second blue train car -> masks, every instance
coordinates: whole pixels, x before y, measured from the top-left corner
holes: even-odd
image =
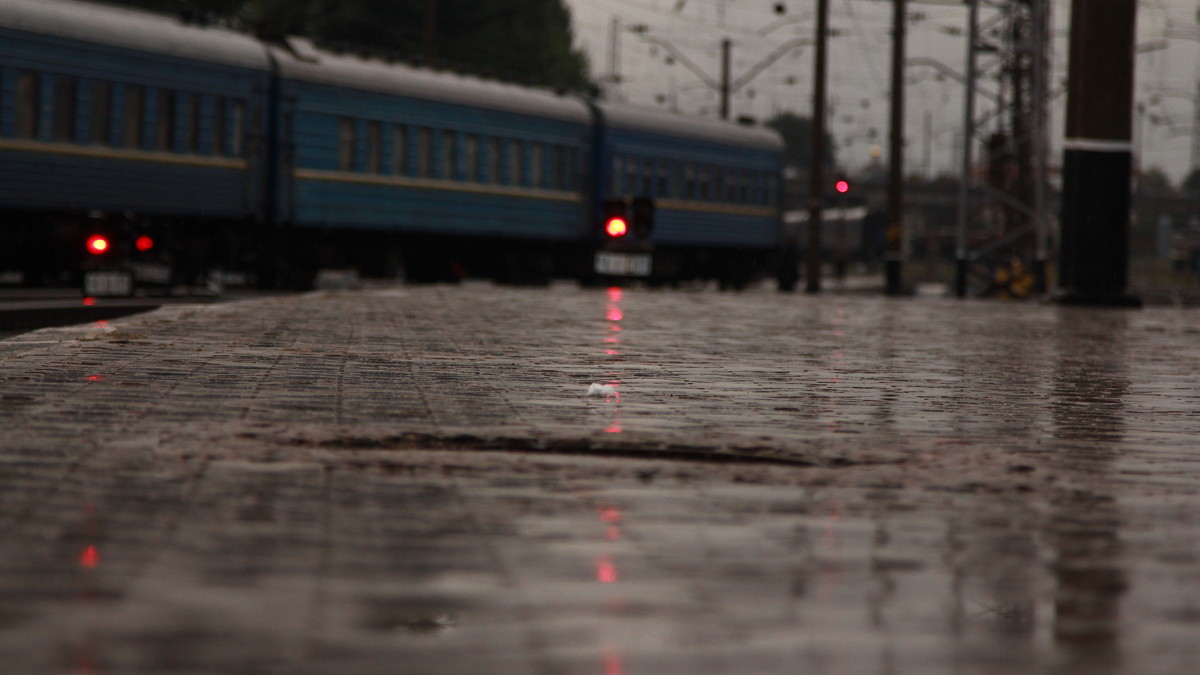
[[[539,90],[317,51],[307,41],[292,39],[285,48],[271,49],[279,72],[278,108],[281,149],[278,218],[339,260],[319,260],[320,265],[347,264],[386,274],[402,265],[408,277],[426,280],[451,279],[469,274],[515,279],[564,273],[554,265],[585,237],[585,160],[589,153],[590,117],[582,101]]]

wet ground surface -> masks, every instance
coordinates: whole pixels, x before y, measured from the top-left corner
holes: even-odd
[[[189,294],[186,289],[175,289],[171,292],[133,297],[113,297],[103,298],[83,297],[78,288],[62,287],[30,288],[17,286],[0,285],[0,341],[32,330],[53,326],[63,326],[112,319],[153,310],[165,304],[235,301],[257,297],[279,296],[285,293],[277,291],[263,291],[245,288],[231,288],[216,296]]]
[[[1083,310],[1039,305],[841,295],[465,287],[327,293],[208,306],[175,306],[112,322],[34,332],[0,344],[0,662],[12,673],[937,673],[1190,673],[1200,668],[1200,315],[1191,309]],[[586,396],[591,383],[613,387],[610,396]]]

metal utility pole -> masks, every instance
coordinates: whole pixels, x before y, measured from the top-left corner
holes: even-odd
[[[826,71],[829,0],[818,0],[815,44],[813,109],[811,124],[811,141],[810,180],[808,200],[809,219],[807,224],[806,277],[806,292],[815,293],[821,291],[821,268],[822,258],[821,241],[822,211],[825,179],[826,93]]]
[[[891,76],[891,93],[889,179],[887,194],[887,216],[885,270],[885,292],[891,296],[903,293],[902,267],[904,251],[903,203],[903,159],[904,141],[903,137],[905,41],[906,0],[894,0],[892,69]]]
[[[721,43],[722,58],[722,65],[720,89],[720,116],[722,120],[728,120],[730,113],[731,77],[731,49],[732,43],[729,38],[724,38]]]
[[[973,180],[973,154],[975,125],[974,118],[975,114],[976,60],[978,45],[978,0],[969,0],[966,63],[966,83],[964,96],[962,156],[961,173],[959,185],[957,223],[956,264],[956,296],[962,298],[966,296],[969,269],[967,233],[971,209],[971,191]]]
[[[1062,231],[1058,301],[1070,304],[1138,306],[1141,301],[1127,293],[1132,164],[1132,135],[1136,0],[1072,0],[1072,10],[1063,168]]]

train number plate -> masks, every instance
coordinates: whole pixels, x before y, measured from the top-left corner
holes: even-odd
[[[127,271],[110,270],[112,271],[90,271],[85,273],[83,281],[83,294],[90,297],[127,297],[133,295],[133,278],[131,273]]]
[[[597,252],[594,265],[594,271],[599,274],[605,274],[619,276],[650,276],[652,267],[652,254],[638,253]]]

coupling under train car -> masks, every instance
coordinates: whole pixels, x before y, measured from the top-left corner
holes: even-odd
[[[71,0],[5,0],[0,15],[0,272],[33,283],[81,282],[89,294],[120,294],[201,284],[224,271],[268,285],[305,286],[322,267],[352,267],[367,275],[437,281],[480,275],[515,282],[542,282],[557,276],[589,281],[636,276],[656,282],[713,277],[733,287],[770,271],[781,245],[779,177],[783,143],[772,132],[321,51],[302,38],[272,45],[225,29],[182,24],[169,18]]]

